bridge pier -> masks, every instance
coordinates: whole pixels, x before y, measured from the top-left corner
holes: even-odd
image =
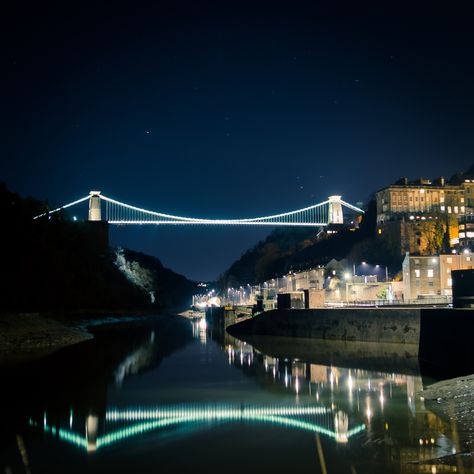
[[[88,221],[101,221],[101,206],[100,191],[90,191],[89,206]]]
[[[328,197],[329,204],[328,215],[328,224],[343,224],[343,213],[342,209],[341,196],[334,195]]]

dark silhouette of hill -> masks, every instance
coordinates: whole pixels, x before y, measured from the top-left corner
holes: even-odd
[[[126,310],[152,308],[158,309],[187,303],[195,284],[163,267],[158,259],[127,251],[128,258],[135,258],[142,262],[151,278],[149,282],[150,288],[145,289],[129,280],[116,264],[117,258],[116,252],[103,244],[104,223],[73,222],[59,212],[50,219],[32,219],[48,208],[47,204],[31,198],[23,198],[7,189],[6,184],[0,184],[0,210],[4,224],[0,236],[3,251],[0,276],[1,294],[0,311],[116,310]],[[154,291],[155,301],[151,304],[150,291]],[[138,264],[134,264],[134,268],[143,268]]]

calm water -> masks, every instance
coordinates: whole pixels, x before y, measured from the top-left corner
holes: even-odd
[[[200,472],[345,473],[411,473],[472,472],[456,460],[453,465],[413,463],[462,451],[456,429],[427,408],[416,394],[429,380],[420,376],[416,357],[399,347],[391,347],[266,338],[254,340],[252,345],[184,319],[161,317],[153,321],[99,329],[94,340],[66,349],[35,363],[0,369],[4,399],[1,429],[0,472],[4,473],[131,473],[183,472],[192,469]]]

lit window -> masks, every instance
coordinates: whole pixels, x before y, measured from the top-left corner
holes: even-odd
[[[445,211],[445,206],[443,205],[440,206],[441,211]]]
[[[420,277],[420,271],[419,269],[415,269],[415,277],[418,278]]]
[[[451,206],[448,206],[448,213],[451,213]]]
[[[454,213],[458,213],[458,206],[454,206]]]
[[[433,277],[434,275],[434,270],[432,269],[428,269],[427,272],[427,276],[429,277]]]
[[[460,209],[462,214],[463,213],[465,212],[465,206],[461,206]]]

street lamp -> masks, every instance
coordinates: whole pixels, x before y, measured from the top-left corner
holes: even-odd
[[[385,268],[385,282],[388,282],[388,267],[385,265],[382,266]],[[374,266],[377,268],[380,268],[380,265],[378,264]]]

